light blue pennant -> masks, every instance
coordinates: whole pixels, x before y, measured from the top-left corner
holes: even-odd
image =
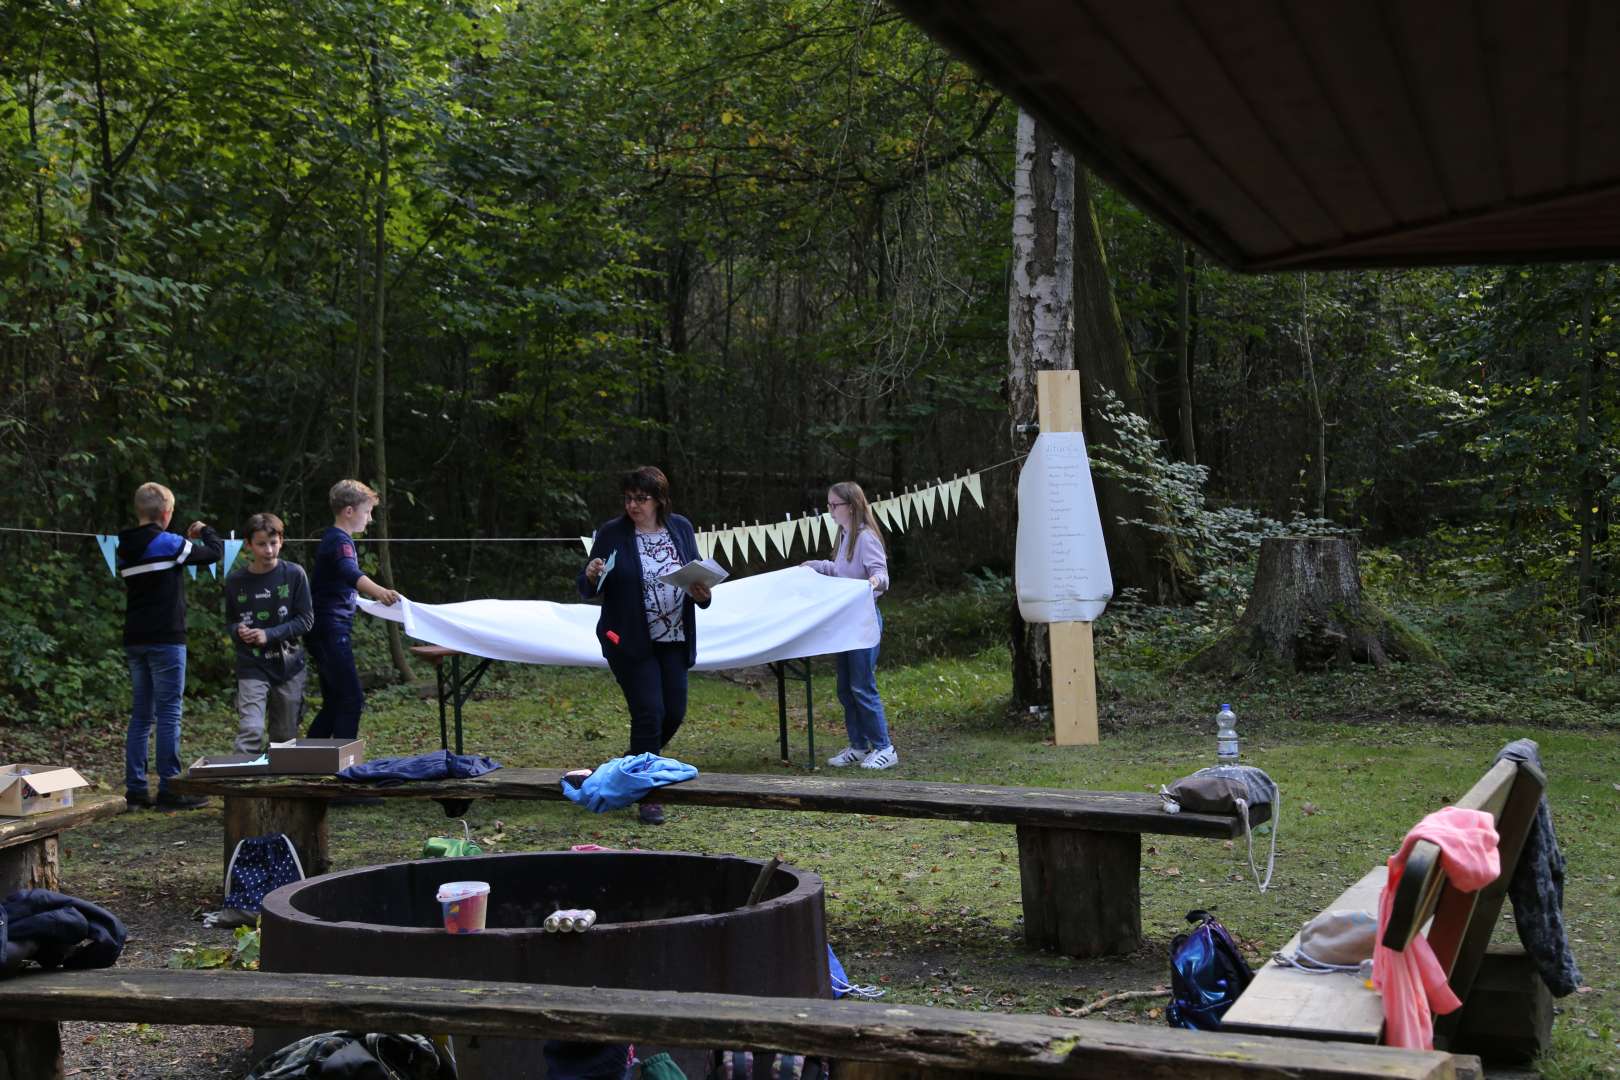
[[[116,552],[119,538],[115,535],[96,534],[95,539],[113,576],[117,577]]]

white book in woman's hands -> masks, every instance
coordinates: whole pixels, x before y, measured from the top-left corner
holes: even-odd
[[[692,585],[699,584],[712,588],[729,576],[728,572],[712,559],[700,559],[688,563],[676,570],[659,576],[659,581],[689,592]]]

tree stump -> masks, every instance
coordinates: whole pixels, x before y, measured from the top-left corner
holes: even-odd
[[[1251,598],[1236,627],[1187,662],[1193,670],[1227,673],[1236,676],[1263,667],[1283,667],[1298,671],[1316,671],[1368,662],[1380,668],[1392,661],[1440,662],[1437,652],[1419,633],[1363,599],[1355,540],[1343,537],[1282,537],[1262,540]]]

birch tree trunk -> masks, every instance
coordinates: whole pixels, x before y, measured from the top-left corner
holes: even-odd
[[[1029,427],[1036,419],[1036,372],[1073,367],[1074,298],[1074,159],[1034,117],[1020,110],[1017,127],[1008,336],[1008,397],[1013,451],[1026,452],[1032,441]],[[1044,624],[1025,624],[1014,605],[1010,614],[1015,705],[1047,705],[1051,699],[1051,661],[1048,635]],[[1010,536],[1016,534],[1017,506],[1013,500]]]

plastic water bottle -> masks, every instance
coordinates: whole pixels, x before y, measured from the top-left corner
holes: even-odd
[[[1239,763],[1239,740],[1236,728],[1236,716],[1229,704],[1222,704],[1216,718],[1217,728],[1217,759],[1219,764],[1226,765]]]

